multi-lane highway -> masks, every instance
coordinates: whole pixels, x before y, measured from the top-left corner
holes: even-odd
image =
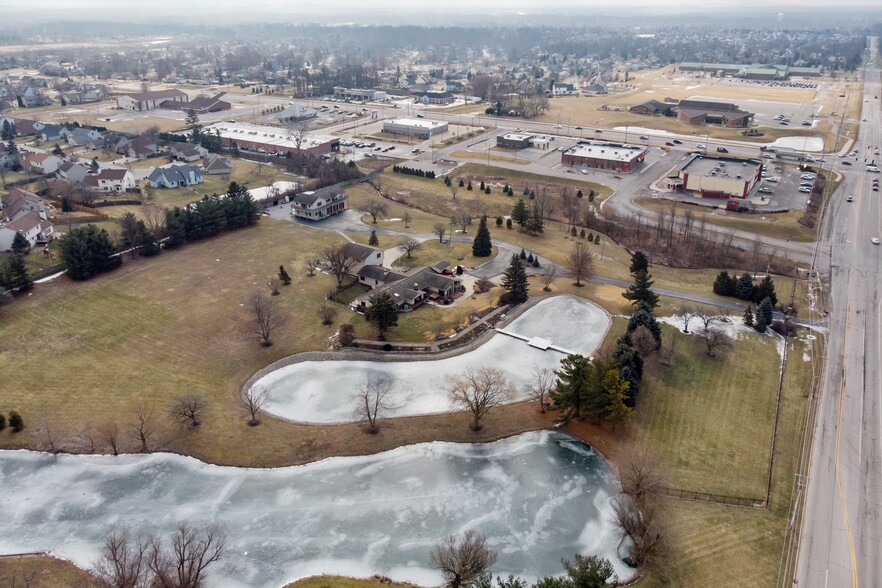
[[[829,268],[819,266],[822,272],[829,271],[829,308],[826,362],[817,399],[817,416],[807,480],[794,585],[802,587],[882,587],[882,420],[880,367],[882,363],[882,298],[880,294],[882,250],[870,240],[882,234],[882,206],[879,192],[871,191],[871,178],[880,175],[867,172],[862,160],[847,173],[842,194],[830,202],[822,244],[829,256]],[[865,77],[863,118],[857,150],[868,159],[882,142],[878,40],[873,37]],[[854,195],[853,203],[846,202],[846,194]],[[782,585],[792,583],[789,577]]]

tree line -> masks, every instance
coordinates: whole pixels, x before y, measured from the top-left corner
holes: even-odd
[[[413,168],[405,166],[400,166],[397,165],[393,166],[393,173],[398,173],[431,179],[435,179],[436,175],[434,171],[426,171],[421,169]]]

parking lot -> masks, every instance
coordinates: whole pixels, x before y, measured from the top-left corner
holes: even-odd
[[[763,172],[765,176],[751,191],[748,197],[751,207],[758,210],[768,209],[773,210],[787,209],[798,210],[804,208],[808,200],[811,187],[814,183],[816,174],[805,174],[799,170],[797,165],[766,160]]]

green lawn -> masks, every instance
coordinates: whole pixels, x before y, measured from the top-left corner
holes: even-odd
[[[204,183],[190,187],[167,189],[154,189],[152,202],[160,206],[166,207],[183,206],[190,202],[201,199],[204,195],[221,194],[226,192],[231,181],[236,181],[247,186],[249,189],[264,186],[274,181],[279,181],[290,179],[281,175],[278,168],[265,165],[259,165],[253,161],[231,158],[232,172],[229,176],[223,175],[206,175]]]

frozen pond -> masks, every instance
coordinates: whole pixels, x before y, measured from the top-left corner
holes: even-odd
[[[394,407],[386,416],[410,416],[451,411],[447,393],[448,377],[462,372],[469,367],[477,368],[487,366],[502,370],[516,389],[519,400],[527,397],[525,387],[530,382],[534,369],[557,369],[564,354],[550,350],[544,351],[528,346],[524,341],[497,333],[486,343],[474,351],[454,357],[431,361],[406,361],[396,362],[340,360],[299,362],[276,370],[258,380],[255,385],[266,387],[268,397],[267,412],[290,420],[317,423],[347,422],[353,419],[353,395],[370,376],[382,376],[392,380],[393,388],[389,398]],[[573,296],[556,296],[542,301],[506,326],[504,330],[531,338],[537,336],[552,340],[555,346],[588,356],[599,346],[610,322],[606,313],[594,304]]]
[[[25,451],[0,451],[0,554],[47,550],[87,568],[98,558],[105,533],[114,525],[126,527],[134,534],[168,535],[182,519],[198,526],[210,521],[219,523],[227,536],[226,555],[213,571],[207,585],[228,587],[251,586],[277,587],[304,576],[327,573],[366,577],[376,573],[425,586],[441,584],[441,577],[429,567],[429,552],[445,535],[473,529],[485,534],[499,557],[493,574],[513,574],[531,578],[562,573],[560,559],[577,553],[596,554],[611,560],[621,580],[633,574],[616,557],[617,536],[611,523],[610,497],[615,491],[608,466],[591,448],[567,436],[551,432],[532,432],[490,444],[474,445],[435,442],[404,447],[374,456],[334,458],[303,466],[274,469],[243,469],[208,465],[191,458],[167,454],[111,456],[52,455]]]

